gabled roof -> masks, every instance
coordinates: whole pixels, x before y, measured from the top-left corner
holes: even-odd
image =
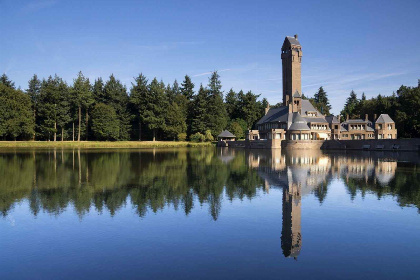
[[[394,122],[390,117],[388,114],[381,114],[376,121],[376,123],[394,123]]]
[[[298,90],[297,89],[293,95],[293,97],[302,97]]]
[[[331,124],[332,123],[340,123],[336,116],[332,115],[328,115],[330,116],[326,116],[325,118],[327,122]]]
[[[307,125],[306,121],[299,113],[295,112],[296,113],[292,113],[292,123],[290,127],[289,126],[289,130],[310,130],[310,129]]]
[[[288,107],[286,106],[282,106],[280,107],[274,108],[270,108],[266,115],[261,118],[257,123],[258,124],[260,124],[272,122],[287,122],[288,120]]]
[[[221,138],[235,138],[237,137],[227,130],[225,130],[223,131],[216,137]]]
[[[324,118],[324,116],[311,104],[309,100],[302,100],[301,102],[302,106],[301,108],[302,116],[305,117],[306,117],[306,112],[316,112],[318,117]]]
[[[314,123],[325,123],[328,121],[324,118],[320,117],[304,117],[304,118],[307,122]]]

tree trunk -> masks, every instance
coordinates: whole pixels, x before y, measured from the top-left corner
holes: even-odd
[[[72,124],[73,124],[73,131],[72,136],[72,140],[74,143],[75,135],[75,131],[74,120]]]
[[[34,109],[34,115],[33,113],[34,117],[34,128],[33,137],[33,141],[35,141],[35,139],[36,133],[35,135],[36,131],[35,133],[36,119],[36,109]]]
[[[81,106],[79,106],[78,111],[79,122],[78,131],[78,140],[76,140],[80,142],[81,126]]]
[[[139,141],[141,141],[141,121],[139,121]]]
[[[88,109],[86,107],[86,141],[88,141],[88,121],[89,117],[88,113]]]
[[[56,142],[57,134],[57,123],[55,120],[54,125],[54,142]]]
[[[64,141],[64,130],[62,126],[61,131],[61,141]]]
[[[155,141],[155,129],[153,129],[153,141]]]

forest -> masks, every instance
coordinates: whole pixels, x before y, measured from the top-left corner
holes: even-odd
[[[71,85],[56,75],[40,80],[36,74],[29,80],[27,90],[16,89],[14,83],[4,73],[0,78],[0,139],[6,140],[81,141],[96,140],[102,141],[133,140],[173,140],[212,141],[222,130],[227,128],[239,138],[244,138],[246,130],[251,129],[257,120],[263,116],[267,102],[264,98],[261,102],[258,95],[251,92],[235,92],[231,89],[224,99],[220,77],[216,70],[211,76],[207,86],[200,85],[197,91],[188,74],[180,85],[176,80],[171,84],[167,84],[154,78],[151,82],[142,74],[135,77],[129,90],[112,74],[106,82],[101,78],[96,79],[93,83],[80,72]]]
[[[198,142],[213,141],[223,129],[227,129],[240,138],[244,138],[246,131],[253,128],[255,124],[264,114],[268,101],[251,91],[245,92],[241,90],[237,93],[231,88],[226,94],[222,90],[222,85],[219,74],[215,70],[209,78],[208,85],[196,87],[187,74],[180,85],[176,80],[171,84],[167,84],[154,78],[151,82],[142,73],[134,78],[129,89],[112,74],[106,81],[98,77],[93,83],[80,72],[71,84],[56,75],[41,80],[36,74],[29,80],[27,89],[16,88],[14,82],[4,74],[0,77],[0,139],[5,140],[74,141],[174,140],[183,141],[188,140]],[[352,90],[341,113],[342,122],[347,114],[353,119],[361,116],[386,113],[396,122],[399,137],[407,138],[420,137],[420,88],[403,86],[390,96],[379,95],[368,100],[363,92],[361,99]],[[331,108],[327,94],[321,86],[318,91],[309,100],[323,115],[329,115]]]

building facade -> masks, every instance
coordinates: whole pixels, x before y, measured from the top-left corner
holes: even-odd
[[[340,116],[325,116],[314,107],[309,100],[302,99],[301,84],[301,78],[302,48],[297,35],[293,37],[286,36],[281,50],[283,86],[283,101],[282,106],[276,107],[267,106],[266,113],[257,123],[257,129],[248,131],[246,140],[250,141],[255,140],[268,140],[274,143],[280,142],[284,140],[301,141],[312,140],[332,140],[391,139],[397,139],[397,131],[394,121],[386,114],[382,114],[377,118],[374,116],[370,121],[367,114],[364,119],[349,119],[348,115],[345,122],[340,122]]]

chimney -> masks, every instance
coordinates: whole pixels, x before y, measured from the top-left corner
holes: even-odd
[[[374,114],[374,121],[373,119],[374,123],[377,119],[377,114]]]
[[[349,114],[347,114],[346,117],[346,121],[349,121]]]
[[[339,115],[337,115],[337,119],[340,123],[341,122],[340,118],[342,117]]]
[[[270,109],[270,106],[268,102],[267,103],[267,107],[265,109],[265,116],[267,114]]]
[[[294,37],[296,39],[298,39],[298,34],[295,34]]]
[[[365,121],[368,121],[368,114],[365,114]]]

